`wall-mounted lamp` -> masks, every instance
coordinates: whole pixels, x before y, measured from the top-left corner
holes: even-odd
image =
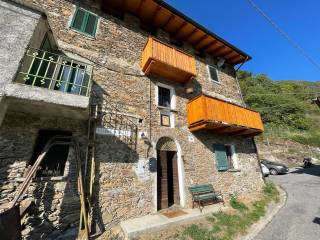
[[[217,64],[218,68],[220,68],[224,65],[225,61],[225,59],[220,57],[218,57],[218,61]]]
[[[140,139],[147,140],[148,138],[146,132],[139,132],[139,135]]]

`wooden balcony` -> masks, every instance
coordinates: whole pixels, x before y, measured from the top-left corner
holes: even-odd
[[[201,95],[189,101],[187,105],[188,123],[190,131],[193,132],[201,130],[209,130],[217,134],[222,134],[234,136],[251,137],[262,133],[264,129],[262,121],[259,113],[237,105],[220,100],[216,98],[210,97],[205,95]]]
[[[188,81],[192,78],[196,76],[196,63],[194,57],[177,49],[158,40],[151,37],[149,37],[148,41],[143,51],[141,61],[141,65],[143,72],[147,75],[155,75],[166,78],[170,80],[182,83],[186,83]]]

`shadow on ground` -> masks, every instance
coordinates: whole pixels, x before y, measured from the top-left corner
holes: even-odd
[[[318,176],[320,177],[320,165],[314,165],[308,168],[298,168],[294,171],[291,172],[291,174],[307,174],[311,175]]]

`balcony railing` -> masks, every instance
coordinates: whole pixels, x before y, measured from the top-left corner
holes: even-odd
[[[191,78],[196,76],[196,65],[194,57],[160,41],[151,37],[149,37],[148,41],[143,51],[141,61],[141,66],[146,75],[156,75],[175,81],[184,83],[190,80]]]
[[[190,101],[187,106],[188,116],[188,122],[190,131],[194,132],[200,130],[210,130],[218,134],[225,134],[237,136],[242,136],[246,137],[253,136],[257,135],[263,132],[263,124],[259,113],[237,105],[230,103],[211,97],[205,95],[201,95]]]
[[[17,76],[16,82],[28,85],[45,88],[62,92],[84,96],[89,96],[91,85],[92,66],[70,58],[49,52],[37,49],[29,48],[24,58]]]

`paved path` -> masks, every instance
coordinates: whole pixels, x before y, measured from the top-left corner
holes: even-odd
[[[258,235],[254,240],[320,240],[320,166],[314,166],[314,167],[306,169],[301,168],[291,169],[290,173],[285,175],[271,176],[270,180],[280,185],[284,188],[288,195],[287,203],[267,226]]]

